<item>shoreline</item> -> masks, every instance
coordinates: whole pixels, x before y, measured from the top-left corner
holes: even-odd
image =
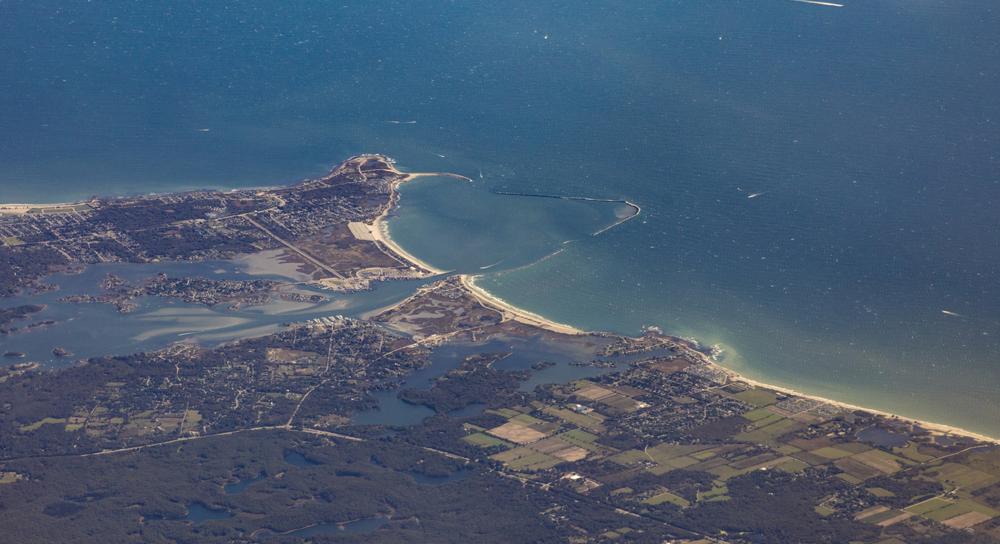
[[[794,389],[753,379],[722,365],[700,351],[688,348],[688,352],[700,361],[723,372],[729,381],[738,381],[754,387],[821,402],[852,411],[860,411],[917,425],[933,434],[962,436],[989,444],[1000,445],[1000,437],[993,437],[955,426],[933,422],[811,394]],[[459,274],[459,281],[480,304],[498,311],[507,319],[561,334],[576,335],[599,334],[599,331],[586,331],[567,324],[554,321],[536,313],[522,309],[490,293],[475,283],[477,275]],[[399,194],[397,190],[399,185],[420,177],[445,176],[471,182],[470,178],[457,174],[433,172],[429,173],[407,173],[398,171],[390,160],[390,169],[404,177],[393,184],[391,199],[385,211],[377,217],[370,227],[373,237],[405,260],[418,267],[423,268],[437,275],[449,272],[431,266],[403,249],[389,235],[386,219],[398,202]],[[625,204],[631,207],[635,213],[591,235],[597,235],[636,217],[642,212],[638,204],[625,200]]]
[[[542,316],[515,306],[492,294],[475,284],[475,276],[464,274],[458,276],[461,283],[480,304],[498,311],[502,314],[505,320],[512,320],[561,334],[573,335],[577,336],[591,333],[566,324],[553,321]]]
[[[379,216],[369,227],[369,231],[374,241],[383,245],[403,260],[418,268],[422,269],[428,272],[430,276],[434,276],[444,274],[450,272],[435,267],[424,261],[414,256],[405,250],[391,238],[388,226],[383,217]]]
[[[751,386],[825,403],[852,411],[860,411],[917,425],[931,433],[966,437],[989,444],[1000,445],[1000,437],[993,437],[959,427],[920,419],[811,394],[792,388],[755,380],[724,366],[702,352],[686,347],[686,351],[699,361],[718,369],[726,375],[728,380],[741,382]],[[384,246],[399,259],[427,272],[427,277],[442,275],[451,272],[434,267],[405,250],[390,235],[387,220],[390,213],[395,209],[399,198],[398,187],[404,183],[423,177],[449,177],[465,181],[472,182],[470,178],[462,175],[444,172],[402,172],[396,169],[392,160],[382,155],[375,155],[386,160],[391,173],[400,176],[391,186],[390,200],[380,215],[367,225],[374,241]],[[567,324],[554,321],[543,316],[520,308],[490,293],[475,283],[476,275],[460,274],[459,278],[462,285],[478,302],[501,313],[504,318],[560,334],[575,335],[602,334],[598,331],[586,331]],[[93,200],[81,200],[76,202],[56,203],[0,203],[0,215],[25,215],[31,210],[70,208],[87,204]],[[632,202],[623,201],[634,209],[636,213],[615,223],[612,228],[639,215],[641,208]],[[601,234],[606,228],[593,235]],[[685,341],[679,344],[686,346]]]
[[[373,241],[384,246],[391,252],[405,261],[428,272],[431,277],[451,272],[433,266],[408,252],[392,239],[387,221],[390,213],[397,207],[400,196],[398,189],[403,184],[418,178],[438,176],[452,177],[472,182],[469,178],[457,174],[445,173],[409,173],[398,171],[389,157],[384,157],[392,173],[401,176],[399,180],[392,182],[390,189],[390,199],[384,210],[375,218],[371,224],[366,224]]]
[[[753,379],[720,364],[707,355],[688,347],[688,351],[704,363],[722,371],[727,377],[730,382],[737,381],[759,388],[825,403],[852,411],[860,411],[884,417],[914,424],[934,434],[963,436],[987,443],[1000,445],[1000,437],[993,437],[965,429],[960,427],[923,420],[895,413],[806,393],[793,388],[768,383]]]
[[[602,198],[579,196],[521,192],[497,191],[492,191],[493,194],[507,196],[535,198],[546,198],[562,200],[593,202],[618,203],[629,207],[632,213],[625,217],[621,217],[615,222],[592,233],[591,236],[595,237],[603,233],[619,226],[635,218],[641,214],[642,208],[637,204],[627,199]]]
[[[740,382],[755,387],[833,405],[851,411],[860,411],[887,418],[914,424],[934,434],[962,436],[986,443],[1000,445],[1000,437],[993,437],[955,426],[923,420],[895,413],[850,403],[803,392],[799,390],[753,379],[720,364],[707,355],[681,343],[687,353],[703,363],[719,370],[725,374],[729,382]],[[507,318],[532,326],[559,333],[573,335],[600,334],[596,331],[585,331],[569,325],[550,320],[540,315],[517,307],[492,294],[475,284],[475,276],[461,275],[460,280],[463,286],[482,304],[500,311]]]

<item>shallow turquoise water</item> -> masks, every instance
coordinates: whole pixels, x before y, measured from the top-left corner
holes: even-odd
[[[645,323],[727,345],[731,365],[751,375],[843,399],[1000,435],[1000,245],[996,204],[1000,197],[1000,36],[1000,15],[990,3],[966,1],[847,1],[841,9],[777,0],[670,0],[656,3],[576,2],[443,3],[426,0],[288,5],[263,1],[182,6],[106,2],[97,6],[42,2],[0,3],[0,201],[49,200],[192,187],[272,184],[315,175],[346,155],[367,150],[388,153],[413,170],[456,170],[477,180],[469,188],[427,179],[407,187],[393,233],[414,254],[450,268],[488,273],[482,284],[511,302],[576,326],[634,332]],[[494,190],[630,199],[643,206],[642,216],[597,237],[579,236],[608,217],[605,207],[547,206],[497,198]],[[522,267],[570,238],[579,240],[537,265]]]

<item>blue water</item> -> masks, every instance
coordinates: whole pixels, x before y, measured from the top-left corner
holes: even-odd
[[[589,366],[572,366],[572,362],[587,362],[593,358],[592,352],[579,346],[562,344],[554,345],[545,343],[540,337],[498,337],[485,342],[451,343],[434,348],[430,355],[431,364],[410,374],[399,388],[372,393],[378,404],[376,409],[355,413],[351,423],[358,425],[377,425],[408,426],[418,424],[435,414],[435,410],[423,405],[409,403],[399,398],[400,391],[407,389],[427,390],[433,387],[435,380],[461,365],[470,356],[483,353],[509,353],[505,358],[495,363],[495,368],[502,371],[527,370],[540,361],[553,362],[552,366],[539,370],[533,370],[528,378],[521,385],[521,390],[530,392],[540,385],[555,383],[566,383],[607,373],[608,369]],[[478,415],[487,407],[481,403],[474,403],[447,413],[448,416],[458,419]]]
[[[110,273],[137,284],[161,272],[173,277],[197,277],[213,279],[247,279],[252,269],[241,262],[224,261],[219,262],[188,262],[133,265],[120,263],[94,265],[77,274],[55,274],[45,279],[46,283],[58,286],[57,290],[38,294],[27,292],[0,301],[4,307],[25,304],[45,305],[44,310],[16,323],[23,330],[7,335],[0,335],[0,350],[24,353],[24,362],[37,362],[53,366],[65,366],[78,360],[104,355],[116,355],[159,349],[174,342],[195,341],[205,346],[212,346],[235,339],[269,334],[282,330],[284,324],[305,322],[311,319],[341,315],[356,317],[397,302],[410,295],[422,282],[414,281],[377,283],[371,291],[343,294],[307,287],[302,292],[328,297],[328,301],[317,303],[301,303],[275,300],[268,304],[231,309],[227,303],[211,307],[158,297],[141,297],[135,300],[137,307],[133,313],[120,313],[110,304],[60,302],[61,298],[72,295],[102,295],[101,283]],[[56,345],[74,354],[63,358],[55,357],[51,351]],[[252,276],[286,282],[293,278],[257,273]],[[41,329],[29,330],[27,325],[47,321],[54,323]]]
[[[234,514],[226,508],[213,508],[199,502],[195,502],[187,505],[188,512],[184,519],[189,520],[197,524],[203,523],[207,521],[232,518]]]
[[[645,323],[726,345],[728,365],[760,378],[853,402],[1000,435],[1000,328],[998,204],[1000,197],[1000,13],[989,1],[844,0],[844,9],[777,0],[707,0],[463,3],[411,0],[295,4],[257,1],[175,5],[118,1],[100,3],[3,2],[0,8],[0,201],[50,200],[195,187],[273,184],[316,174],[351,152],[385,151],[413,170],[454,170],[474,177],[477,194],[461,194],[490,210],[488,222],[462,214],[442,184],[409,185],[393,233],[416,255],[471,271],[493,264],[486,257],[527,261],[578,220],[572,206],[539,218],[517,198],[498,199],[489,191],[504,190],[625,198],[642,205],[643,215],[597,237],[583,237],[556,255],[528,268],[501,262],[481,284],[512,302],[576,326],[634,332]],[[529,250],[508,255],[487,238]]]

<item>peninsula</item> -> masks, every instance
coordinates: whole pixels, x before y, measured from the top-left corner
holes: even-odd
[[[337,541],[508,542],[989,542],[1000,539],[1000,445],[990,437],[874,411],[751,381],[716,364],[705,346],[651,329],[637,337],[579,330],[510,305],[477,286],[473,276],[451,275],[417,259],[392,241],[386,223],[398,201],[400,184],[428,174],[401,173],[387,156],[361,154],[342,163],[325,176],[283,188],[156,195],[50,206],[0,205],[0,295],[50,290],[50,274],[105,263],[161,263],[256,258],[294,266],[303,284],[327,290],[331,298],[402,278],[423,280],[409,297],[357,319],[336,315],[289,324],[280,331],[215,345],[180,342],[141,353],[110,353],[56,370],[21,360],[0,370],[0,524],[20,542],[49,542],[72,536],[78,542],[136,541],[267,542]],[[106,277],[106,301],[126,308],[141,297],[169,297],[211,305],[267,304],[278,298],[273,280],[209,280],[161,275],[141,283]],[[44,306],[2,308],[3,326],[12,333],[45,316]],[[374,412],[385,417],[372,424],[363,417]],[[422,414],[415,423],[403,413]]]

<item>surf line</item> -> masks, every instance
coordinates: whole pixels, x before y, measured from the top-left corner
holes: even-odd
[[[631,201],[624,199],[602,198],[564,195],[537,193],[515,192],[502,191],[492,190],[493,194],[504,196],[526,197],[533,198],[546,198],[564,200],[615,203],[623,204],[629,207],[633,213],[626,217],[622,218],[610,225],[591,233],[591,238],[599,235],[637,217],[641,212],[641,207]]]

